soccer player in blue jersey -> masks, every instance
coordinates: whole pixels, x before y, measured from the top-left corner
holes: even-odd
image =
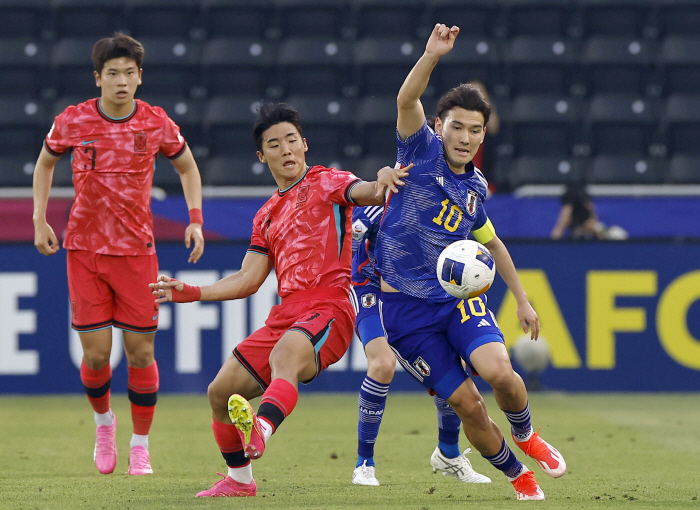
[[[355,330],[364,348],[368,363],[367,374],[361,386],[358,401],[358,457],[352,480],[355,485],[380,486],[375,474],[374,447],[384,412],[389,386],[395,374],[396,357],[386,341],[379,314],[377,298],[380,292],[380,276],[376,273],[374,251],[379,224],[384,210],[384,206],[369,206],[363,208],[357,207],[353,209],[353,221],[352,225],[353,243],[352,278],[351,298],[357,314]],[[439,470],[445,475],[449,474],[460,481],[471,483],[491,483],[490,478],[475,472],[466,456],[470,449],[461,454],[458,443],[461,421],[446,401],[438,395],[434,395],[438,421],[438,445],[430,458],[434,473]]]
[[[539,320],[523,289],[508,251],[496,232],[483,207],[488,183],[471,161],[484,138],[491,108],[476,87],[463,84],[448,91],[439,101],[434,131],[427,126],[420,98],[439,59],[453,48],[459,28],[437,24],[431,34],[424,53],[407,76],[397,96],[398,115],[397,122],[398,162],[403,165],[414,163],[402,189],[389,195],[378,234],[376,248],[377,268],[381,276],[380,312],[388,342],[407,371],[422,384],[447,400],[462,421],[466,435],[473,446],[512,482],[518,499],[544,499],[544,495],[533,474],[513,454],[497,426],[488,416],[484,403],[462,366],[461,358],[493,388],[496,401],[508,418],[515,443],[550,476],[559,477],[566,472],[563,456],[532,429],[526,388],[520,376],[513,371],[502,334],[484,296],[463,300],[452,297],[441,288],[436,275],[436,263],[441,251],[452,242],[466,238],[470,233],[491,251],[499,272],[516,299],[518,318],[525,332],[529,331],[533,340],[539,336]]]

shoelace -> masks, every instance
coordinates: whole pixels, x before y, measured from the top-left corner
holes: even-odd
[[[109,433],[103,434],[98,434],[96,440],[97,438],[97,446],[98,452],[102,455],[111,454],[114,450],[114,445]]]
[[[133,467],[139,469],[145,469],[149,467],[148,464],[146,453],[145,451],[140,450],[135,453]]]

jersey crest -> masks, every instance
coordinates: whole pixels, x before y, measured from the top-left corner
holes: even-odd
[[[476,212],[477,208],[478,196],[476,192],[472,190],[468,190],[467,195],[467,211],[470,216],[474,216]]]
[[[134,133],[134,152],[140,152],[145,153],[147,149],[147,135],[144,133]]]

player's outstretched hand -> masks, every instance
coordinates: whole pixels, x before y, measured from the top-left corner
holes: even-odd
[[[454,43],[460,29],[456,26],[448,27],[443,24],[436,24],[430,36],[426,45],[426,52],[441,57],[448,53],[453,49]]]
[[[173,293],[172,289],[174,288],[178,291],[182,291],[184,287],[184,282],[162,275],[160,275],[157,282],[149,284],[153,295],[156,296],[156,302],[160,303],[173,301]]]
[[[60,246],[57,238],[51,226],[47,222],[42,222],[35,225],[35,238],[34,245],[40,253],[48,256],[57,252]]]
[[[185,246],[189,249],[191,245],[192,241],[194,241],[194,247],[189,257],[188,262],[195,263],[201,258],[204,248],[204,239],[201,225],[197,223],[190,223],[186,229],[185,234]]]
[[[409,175],[409,170],[415,165],[412,163],[404,168],[393,168],[386,166],[379,170],[377,174],[376,189],[376,197],[379,198],[383,196],[388,190],[395,193],[399,192],[397,186],[403,186],[406,184],[401,179]]]
[[[517,316],[523,329],[524,333],[530,332],[531,340],[538,340],[540,329],[540,322],[537,314],[529,302],[525,302],[517,307]]]

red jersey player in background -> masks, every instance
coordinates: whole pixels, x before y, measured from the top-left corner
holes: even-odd
[[[57,237],[45,217],[55,164],[61,155],[71,151],[73,181],[76,195],[65,234],[64,247],[67,251],[67,264],[73,328],[79,332],[84,354],[80,374],[88,399],[94,410],[97,427],[94,460],[100,473],[112,473],[117,463],[115,436],[117,422],[110,408],[112,326],[122,329],[128,366],[128,393],[131,404],[133,426],[128,473],[132,475],[152,474],[148,449],[148,435],[153,419],[159,383],[158,369],[154,357],[154,339],[160,313],[147,286],[158,274],[150,199],[156,156],[160,152],[172,161],[180,176],[191,221],[185,232],[185,246],[195,244],[188,261],[197,262],[203,253],[201,177],[193,156],[177,126],[162,109],[133,98],[141,82],[144,47],[130,36],[117,33],[96,43],[92,52],[96,84],[102,96],[68,108],[55,119],[36,163],[33,180],[35,245],[43,255],[53,255],[59,248]]]
[[[386,186],[396,191],[408,169],[381,168],[376,182],[365,182],[348,172],[306,164],[307,145],[296,110],[285,104],[261,106],[253,131],[260,161],[267,164],[279,188],[255,215],[250,245],[239,272],[212,285],[199,288],[162,276],[151,286],[157,302],[219,301],[243,298],[255,293],[275,267],[281,304],[273,307],[264,327],[253,333],[236,347],[207,390],[213,413],[213,434],[228,467],[228,474],[209,489],[198,493],[197,497],[238,496],[256,496],[257,490],[249,460],[263,455],[266,441],[292,411],[298,399],[297,383],[309,383],[323,370],[340,359],[346,352],[352,339],[355,313],[349,298],[351,267],[351,212],[354,205],[382,205]],[[256,416],[247,400],[261,395],[262,399]]]

